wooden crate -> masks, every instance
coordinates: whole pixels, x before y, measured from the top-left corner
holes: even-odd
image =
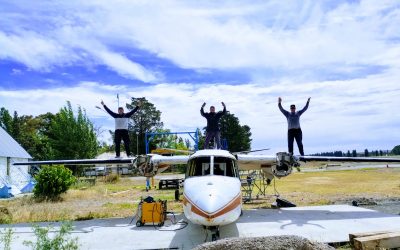
[[[349,235],[350,242],[356,250],[383,249],[400,248],[400,231],[396,232],[390,231],[378,231],[376,232],[372,232],[353,234]]]

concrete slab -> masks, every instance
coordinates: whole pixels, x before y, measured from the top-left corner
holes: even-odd
[[[296,235],[305,237],[312,240],[323,242],[347,242],[349,233],[355,233],[375,231],[386,231],[393,230],[400,231],[400,216],[382,213],[373,210],[345,205],[332,205],[328,206],[301,207],[278,209],[261,209],[244,211],[243,216],[235,223],[220,228],[221,238],[234,237],[251,237],[281,235]],[[185,228],[186,218],[181,214],[176,216],[178,223],[174,225],[167,221],[165,226],[160,228],[149,226],[137,227],[133,224],[129,224],[132,218],[123,218],[96,220],[73,222],[74,229],[71,237],[77,237],[80,244],[80,249],[158,249],[162,248],[183,249],[190,249],[202,243],[206,240],[210,240],[210,236],[200,226],[189,223]],[[4,232],[4,228],[12,227],[15,232],[11,249],[30,249],[23,245],[23,241],[28,240],[35,241],[30,224],[15,224],[13,225],[1,225],[0,230]],[[59,229],[59,223],[53,223],[54,230]],[[39,226],[46,226],[50,223],[40,223]]]

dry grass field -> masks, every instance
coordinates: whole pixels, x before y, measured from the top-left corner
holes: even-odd
[[[62,196],[62,201],[56,202],[36,202],[30,195],[6,200],[0,200],[0,213],[6,211],[9,215],[9,220],[1,223],[10,223],[71,220],[83,220],[95,218],[122,217],[133,216],[141,197],[151,196],[158,200],[168,200],[168,211],[182,212],[182,208],[179,202],[174,201],[174,190],[159,190],[153,189],[145,192],[145,181],[132,178],[120,178],[118,182],[113,184],[107,183],[99,177],[94,186],[80,185],[70,190]],[[290,176],[276,180],[275,185],[282,197],[295,203],[300,206],[307,205],[321,205],[347,202],[352,199],[361,197],[378,199],[386,199],[391,198],[400,199],[400,168],[385,168],[383,169],[372,169],[337,171],[311,172],[295,172]],[[244,205],[244,209],[259,208],[269,208],[274,199],[274,188],[273,183],[266,189],[267,195]],[[253,196],[258,192],[254,191]]]
[[[358,198],[370,198],[376,200],[400,199],[400,168],[383,168],[381,169],[371,169],[353,170],[335,171],[313,172],[295,172],[287,177],[276,180],[275,185],[280,196],[300,206],[311,205],[325,205],[339,203],[349,203],[350,200]],[[255,201],[248,205],[246,203],[245,208],[264,207],[269,207],[269,204],[274,201],[274,197],[268,195],[265,200]],[[273,184],[267,188],[269,194],[274,194]]]

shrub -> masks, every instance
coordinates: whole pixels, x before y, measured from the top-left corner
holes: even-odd
[[[24,241],[24,245],[30,246],[35,250],[76,250],[79,248],[78,243],[78,239],[74,238],[72,239],[68,237],[71,233],[72,229],[72,224],[69,222],[62,222],[60,230],[52,239],[48,235],[52,227],[48,227],[42,228],[37,225],[33,225],[34,233],[37,239],[35,243],[31,241]]]
[[[76,178],[72,174],[71,170],[62,166],[44,166],[35,177],[36,183],[33,191],[36,198],[50,200],[55,200],[59,199],[61,194],[66,192],[72,184],[76,183]]]
[[[0,242],[3,242],[3,248],[1,249],[7,250],[11,250],[11,244],[13,237],[14,232],[13,229],[9,228],[6,228],[3,233],[0,229]]]

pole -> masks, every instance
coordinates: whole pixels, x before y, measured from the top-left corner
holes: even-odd
[[[136,149],[137,153],[136,156],[138,156],[138,138],[139,132],[136,131],[136,145],[137,151]]]

